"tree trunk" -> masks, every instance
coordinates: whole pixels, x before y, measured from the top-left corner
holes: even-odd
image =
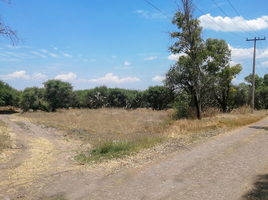
[[[198,121],[199,120],[203,119],[202,118],[201,113],[201,104],[199,99],[197,95],[195,93],[194,97],[195,103],[197,114]]]

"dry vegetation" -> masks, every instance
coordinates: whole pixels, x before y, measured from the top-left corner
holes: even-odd
[[[2,121],[0,119],[0,153],[4,150],[2,149],[10,148],[11,146],[11,142],[10,137],[8,133],[8,129],[6,124]]]
[[[54,113],[39,112],[19,114],[19,116],[48,128],[55,128],[65,134],[65,139],[69,140],[73,139],[79,141],[83,147],[76,158],[80,162],[88,162],[93,160],[97,160],[103,157],[109,158],[114,157],[119,157],[123,155],[128,155],[133,152],[137,152],[141,150],[172,139],[178,140],[184,144],[189,143],[227,131],[242,126],[255,122],[265,117],[268,112],[264,111],[257,111],[253,114],[249,114],[250,109],[247,107],[236,109],[230,114],[217,114],[212,117],[207,117],[200,120],[188,120],[184,119],[175,121],[172,118],[173,110],[163,111],[154,111],[147,109],[139,109],[130,111],[122,109],[80,109],[60,110]],[[208,112],[205,116],[211,116]]]

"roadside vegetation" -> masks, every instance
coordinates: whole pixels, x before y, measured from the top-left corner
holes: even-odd
[[[64,135],[63,139],[69,141],[75,141],[79,143],[81,148],[77,149],[77,155],[74,159],[79,163],[85,163],[98,162],[104,159],[119,158],[136,153],[143,150],[175,139],[177,143],[185,145],[206,138],[214,136],[257,121],[265,117],[268,113],[266,110],[258,111],[250,115],[250,108],[245,106],[226,114],[214,111],[206,112],[206,116],[202,120],[192,119],[173,120],[174,111],[173,109],[162,111],[155,111],[151,109],[139,109],[133,110],[100,108],[102,109],[63,109],[53,113],[42,112],[38,112],[19,114],[16,115],[30,121],[41,125],[45,128],[50,128],[58,130]]]
[[[8,133],[7,125],[2,121],[0,119],[0,153],[5,149],[10,148],[11,146],[11,142],[10,137]]]

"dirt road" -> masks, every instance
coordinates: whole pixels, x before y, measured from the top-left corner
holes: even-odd
[[[155,162],[136,168],[126,169],[118,173],[108,175],[99,171],[86,171],[87,166],[80,166],[71,162],[72,150],[76,147],[68,142],[59,134],[54,131],[49,131],[10,115],[0,115],[0,119],[6,122],[13,129],[13,139],[17,140],[16,151],[11,159],[7,159],[0,163],[0,199],[118,199],[188,199],[192,200],[199,199],[210,200],[252,199],[259,195],[261,199],[268,199],[267,191],[268,173],[268,118],[239,130],[217,136],[182,149]],[[254,186],[254,181],[259,188],[249,192]]]

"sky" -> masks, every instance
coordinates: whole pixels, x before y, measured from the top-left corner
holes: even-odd
[[[4,23],[14,29],[23,41],[14,46],[6,38],[0,37],[0,79],[16,89],[21,90],[32,86],[42,87],[44,82],[50,79],[58,79],[71,83],[75,90],[91,89],[95,87],[105,85],[111,88],[119,88],[145,90],[150,86],[161,85],[166,73],[176,61],[180,55],[173,55],[168,49],[175,41],[169,37],[169,32],[178,31],[177,27],[170,22],[177,10],[177,6],[174,0],[75,0],[12,0],[10,5],[0,0],[0,13]],[[243,70],[233,81],[234,85],[243,82],[245,77],[252,73],[254,42],[246,39],[263,38],[268,35],[268,0],[262,0],[254,1],[250,0],[194,0],[195,8],[194,17],[201,21],[203,39],[212,38],[224,39],[232,51],[232,57],[231,66],[241,62]],[[256,74],[262,77],[267,73],[268,61],[268,40],[258,40],[257,44],[256,65]],[[180,6],[180,0],[176,3]]]

